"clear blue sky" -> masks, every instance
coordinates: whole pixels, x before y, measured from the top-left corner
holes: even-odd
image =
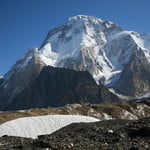
[[[0,0],[0,75],[4,75],[21,55],[29,48],[35,46],[39,47],[46,35],[49,30],[55,27],[65,23],[68,17],[74,16],[80,14],[89,15],[97,17],[105,20],[109,20],[118,24],[127,30],[132,30],[143,33],[150,33],[150,0]]]

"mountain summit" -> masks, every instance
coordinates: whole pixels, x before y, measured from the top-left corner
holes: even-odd
[[[144,96],[150,96],[150,34],[140,34],[136,32],[130,31],[126,31],[116,24],[109,21],[99,19],[95,17],[82,15],[70,17],[66,23],[60,26],[49,31],[44,41],[39,48],[32,48],[19,59],[9,72],[5,74],[3,84],[0,85],[0,104],[7,105],[18,94],[24,89],[31,84],[31,83],[39,74],[44,66],[50,66],[63,68],[67,68],[79,71],[89,71],[95,80],[99,84],[103,84],[108,87],[113,89],[117,93],[130,97],[134,98],[138,98]]]

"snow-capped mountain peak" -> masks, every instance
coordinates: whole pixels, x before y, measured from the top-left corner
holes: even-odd
[[[150,35],[146,34],[141,34],[131,31],[126,31],[116,24],[109,21],[99,19],[95,17],[83,15],[80,15],[69,18],[66,23],[60,26],[49,31],[45,39],[40,48],[30,49],[25,55],[19,59],[9,72],[4,76],[4,80],[3,87],[8,90],[7,96],[12,98],[6,98],[11,99],[18,93],[28,85],[38,74],[44,66],[49,65],[55,67],[68,68],[76,70],[85,71],[85,70],[89,71],[94,78],[98,84],[101,83],[111,88],[115,89],[118,85],[122,87],[120,82],[124,80],[125,76],[121,75],[126,73],[125,68],[130,68],[133,74],[132,64],[132,60],[139,62],[134,58],[138,59],[137,55],[141,57],[142,62],[148,70],[144,70],[146,74],[149,74],[150,58]],[[140,84],[145,83],[141,86],[137,86],[138,89],[143,86],[144,91],[143,95],[150,90],[148,75],[147,77],[144,77],[144,83],[142,78]],[[137,63],[135,68],[140,67],[139,75],[136,77],[142,76],[143,71],[140,65]],[[142,89],[140,92],[139,89],[136,93],[141,93],[140,96],[142,96]],[[133,82],[134,86],[137,82]],[[135,94],[130,95],[135,96]]]
[[[71,17],[66,24],[59,27],[49,32],[41,47],[42,48],[38,51],[43,51],[43,49],[50,51],[54,54],[53,55],[52,57],[51,54],[47,55],[46,58],[54,58],[50,62],[45,60],[45,56],[44,54],[44,58],[42,54],[41,59],[48,65],[70,68],[80,70],[89,70],[90,72],[94,77],[97,81],[102,77],[105,77],[107,81],[111,76],[113,70],[114,74],[118,71],[119,73],[121,68],[117,68],[116,70],[114,62],[115,60],[114,58],[110,60],[107,55],[111,54],[110,53],[106,53],[105,47],[109,47],[110,44],[109,41],[112,42],[114,34],[120,34],[118,33],[122,32],[122,28],[115,24],[111,22],[102,20],[95,17],[82,15],[78,15],[78,16]],[[76,66],[76,61],[78,60],[79,62],[82,66]],[[116,64],[118,64],[118,61],[116,60]],[[121,64],[125,64],[123,61]],[[45,49],[48,45],[49,47]],[[88,58],[90,62],[87,61]]]
[[[83,67],[81,68],[80,66],[80,70],[88,70],[92,73],[94,77],[99,79],[99,78],[103,76],[103,74],[107,74],[111,71],[112,67],[111,63],[107,57],[104,51],[104,47],[105,47],[107,43],[108,37],[111,33],[112,34],[122,31],[121,27],[113,23],[108,21],[104,21],[95,17],[82,15],[78,15],[78,16],[71,17],[66,24],[59,27],[49,32],[41,47],[42,48],[38,51],[43,51],[43,46],[46,51],[45,46],[49,46],[51,48],[47,48],[47,50],[51,49],[50,50],[55,56],[53,60],[54,63],[50,63],[49,65],[51,65],[59,67],[68,67],[73,68],[71,67],[75,64],[74,60],[78,59],[80,56],[82,63]],[[87,57],[90,57],[90,60],[95,64],[102,66],[101,70],[96,67],[97,66],[90,68],[90,64],[86,61]],[[70,60],[68,65],[67,61],[68,60],[68,58]],[[50,53],[50,58],[52,58]]]

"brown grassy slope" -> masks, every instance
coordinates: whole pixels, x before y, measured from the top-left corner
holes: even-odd
[[[38,109],[40,108],[32,109],[27,111],[21,112],[14,111],[2,112],[0,114],[0,124],[1,124],[8,121],[23,117],[36,116],[46,115],[55,114],[77,114],[82,115],[95,117],[100,119],[101,120],[105,120],[111,118],[123,119],[127,119],[131,120],[140,118],[145,117],[149,117],[150,115],[150,101],[146,100],[148,101],[134,102],[125,102],[121,103],[105,104],[70,104],[63,107],[55,108],[50,107],[46,108]]]

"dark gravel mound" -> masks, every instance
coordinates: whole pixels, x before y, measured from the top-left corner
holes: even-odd
[[[10,137],[6,136],[0,138],[0,144],[1,142],[0,149],[6,150],[7,149],[11,150],[16,149],[14,150],[21,149],[25,150],[28,149],[39,150],[43,149],[52,150],[62,150],[66,149],[79,150],[149,150],[150,148],[150,117],[134,121],[120,120],[122,119],[104,121],[93,123],[80,123],[72,124],[57,131],[50,135],[43,135],[39,136],[36,140],[24,138],[14,137]]]

